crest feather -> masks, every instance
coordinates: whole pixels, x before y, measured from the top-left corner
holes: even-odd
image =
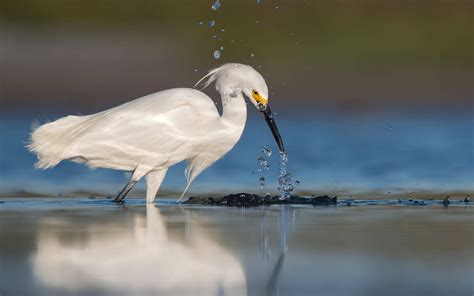
[[[217,76],[217,74],[221,68],[222,67],[220,67],[212,70],[198,81],[194,86],[195,89],[202,81],[203,83],[203,85],[201,89],[203,89],[209,86],[212,82],[216,80]]]

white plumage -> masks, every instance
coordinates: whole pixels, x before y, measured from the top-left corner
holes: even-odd
[[[205,87],[215,81],[217,91],[220,93],[224,112],[220,116],[213,100],[199,90],[188,88],[179,88],[166,90],[149,95],[99,113],[83,116],[68,116],[43,125],[32,132],[28,149],[38,156],[36,167],[44,169],[53,167],[63,160],[71,160],[94,168],[99,167],[133,172],[129,188],[124,193],[123,197],[140,178],[147,176],[147,202],[153,201],[168,168],[179,162],[186,160],[188,164],[185,173],[188,183],[183,195],[193,180],[204,170],[229,151],[241,137],[246,121],[246,106],[244,95],[261,111],[265,108],[268,96],[268,89],[262,76],[250,66],[238,64],[227,64],[213,70],[200,81],[205,80]]]

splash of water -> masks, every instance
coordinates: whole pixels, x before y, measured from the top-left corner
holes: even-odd
[[[268,157],[270,157],[272,154],[272,150],[269,148],[265,146],[262,146],[262,150],[261,148],[262,153]]]
[[[294,186],[301,183],[297,180],[294,180],[293,177],[287,170],[288,157],[286,152],[280,152],[280,163],[278,183],[279,183],[277,188],[280,193],[280,199],[289,199],[294,190]],[[261,151],[263,155],[258,157],[257,161],[259,165],[258,171],[261,172],[265,170],[269,170],[270,167],[266,158],[264,157],[270,157],[272,154],[272,150],[266,146],[262,146]],[[262,191],[265,187],[265,179],[262,175],[259,180],[259,186]]]
[[[269,170],[269,167],[268,162],[264,157],[260,156],[257,160],[259,164],[259,168],[258,171],[267,170]]]
[[[213,11],[214,10],[218,10],[220,8],[221,4],[219,1],[220,0],[218,0],[214,2],[211,7]]]
[[[259,179],[259,186],[262,191],[265,187],[265,177],[263,176],[262,175]]]
[[[286,152],[280,152],[280,172],[278,180],[279,182],[278,189],[280,193],[280,199],[289,199],[291,195],[294,190],[294,186],[295,182],[293,179],[293,177],[287,170],[288,157]]]

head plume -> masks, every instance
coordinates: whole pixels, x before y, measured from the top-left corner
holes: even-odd
[[[217,79],[217,74],[222,67],[223,66],[213,69],[207,74],[198,81],[194,86],[194,88],[197,88],[200,83],[203,82],[201,89],[203,89],[207,87],[214,81]]]

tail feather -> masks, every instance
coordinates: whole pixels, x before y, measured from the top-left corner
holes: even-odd
[[[29,151],[37,155],[38,160],[35,164],[35,168],[45,169],[50,168],[55,166],[64,159],[70,158],[70,147],[78,137],[73,131],[83,117],[79,116],[68,116],[58,120],[44,124],[39,127],[37,123],[33,123],[30,141],[26,146]]]

